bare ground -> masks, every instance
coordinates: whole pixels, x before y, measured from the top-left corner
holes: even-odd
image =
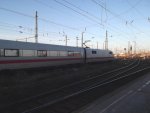
[[[21,99],[25,98],[55,89],[71,83],[76,82],[81,80],[86,79],[90,77],[98,75],[123,66],[124,66],[131,62],[129,61],[115,61],[111,62],[95,63],[83,64],[71,65],[56,67],[49,67],[30,69],[10,70],[4,70],[0,72],[0,101],[0,105],[6,105],[10,103],[12,103]]]

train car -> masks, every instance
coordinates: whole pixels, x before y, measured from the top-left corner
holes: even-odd
[[[0,69],[9,69],[24,68],[28,68],[46,66],[52,66],[68,64],[79,63],[83,63],[83,59],[84,51],[82,48],[71,47],[67,46],[63,46],[46,44],[34,43],[24,42],[12,41],[4,40],[0,40]]]
[[[114,60],[114,59],[112,51],[108,50],[94,49],[86,48],[86,62],[96,62],[105,61],[109,61]]]
[[[103,61],[112,60],[113,58],[112,52],[108,50],[104,50],[92,49],[76,47],[65,46],[46,44],[36,43],[22,42],[6,40],[0,40],[0,70],[7,69],[11,69],[28,68],[39,67],[50,66],[63,65],[68,64],[83,63],[90,62]]]

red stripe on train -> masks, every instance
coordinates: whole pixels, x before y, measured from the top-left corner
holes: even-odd
[[[54,61],[58,61],[71,60],[78,60],[81,58],[68,58],[70,59],[66,58],[61,59],[63,58],[59,59],[37,59],[23,60],[9,60],[5,61],[7,60],[3,61],[0,61],[0,64],[5,64],[18,63],[25,63],[38,62],[43,62]]]
[[[81,58],[60,58],[56,59],[37,59],[23,60],[8,60],[0,61],[0,64],[6,64],[19,63],[27,63],[38,62],[42,62],[55,61],[60,61],[73,60],[81,60]],[[112,59],[112,57],[98,57],[96,58],[87,58],[90,59]]]

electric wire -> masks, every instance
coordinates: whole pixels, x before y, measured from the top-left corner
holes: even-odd
[[[85,17],[93,22],[98,24],[102,26],[104,26],[96,20],[88,16],[87,15],[80,12],[62,3],[56,0],[54,0],[55,2],[69,9],[82,16]]]
[[[120,17],[121,15],[116,14],[108,9],[106,8],[98,2],[95,0],[91,0],[92,2],[101,7],[105,9],[106,9],[106,11],[113,15],[115,18],[119,18],[117,19],[124,21],[122,22],[126,22],[126,20]],[[142,33],[144,33],[141,29],[136,26],[132,25],[130,26],[139,32]],[[139,1],[134,5],[138,5],[140,1]]]
[[[98,20],[100,20],[100,18],[99,18],[85,10],[84,10],[77,6],[71,3],[66,0],[61,0],[63,1],[74,7],[83,12],[89,15],[89,16]],[[101,24],[102,24],[102,23],[101,22]]]

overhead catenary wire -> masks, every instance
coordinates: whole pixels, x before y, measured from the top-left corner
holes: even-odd
[[[107,8],[105,7],[101,4],[95,0],[91,0],[92,2],[104,9],[115,17],[120,19],[121,20],[125,21],[123,20],[125,19],[123,19],[117,14],[116,14]]]
[[[92,2],[99,6],[103,8],[108,12],[114,16],[116,18],[117,18],[125,23],[126,21],[124,18],[120,17],[120,13],[119,15],[111,11],[107,8],[106,8],[98,2],[95,0],[91,0]],[[132,23],[131,27],[138,31],[139,32],[145,33],[141,30],[141,29],[136,26],[135,27]],[[139,4],[139,1],[136,3]]]
[[[88,14],[89,14],[87,11],[83,10],[75,5],[65,0],[62,0],[73,6],[74,7],[75,7]],[[64,6],[64,4],[63,4],[59,2],[60,4]],[[65,7],[69,8],[68,7],[68,6],[65,5]],[[103,5],[103,8],[105,8],[105,11],[106,9]],[[53,1],[57,1],[57,2],[59,1],[55,0]],[[69,9],[71,10],[73,9],[70,9],[70,6]],[[100,18],[95,18],[98,19]],[[120,30],[119,28],[118,30]],[[91,34],[90,32],[89,34]],[[124,34],[126,34],[125,32]],[[90,15],[91,15],[91,14],[90,13]]]
[[[124,14],[130,12],[131,12],[132,9],[136,9],[136,7],[144,0],[139,0],[133,5],[130,4],[128,0],[126,0],[127,2],[131,7],[131,8],[121,14]]]
[[[103,25],[96,20],[90,17],[85,14],[78,11],[64,4],[63,3],[56,0],[54,0],[55,2],[69,9],[82,16],[85,17],[91,21],[100,25],[103,26]]]
[[[70,27],[68,26],[57,23],[43,18],[39,18],[39,20],[40,20],[54,24],[58,26],[64,27],[70,29],[78,31],[81,31],[79,29]],[[14,13],[20,15],[32,18],[33,18],[35,17],[27,14],[26,14],[16,11],[9,9],[0,7],[1,10],[3,10]],[[93,35],[95,34],[92,33],[88,33]]]
[[[74,7],[79,10],[85,13],[89,16],[98,20],[100,20],[100,18],[99,18],[85,10],[84,10],[79,7],[75,5],[70,2],[69,2],[66,0],[61,0],[63,1]],[[101,24],[102,24],[102,23],[101,22]]]
[[[57,26],[61,26],[61,27],[68,28],[68,29],[75,30],[75,31],[82,31],[77,28],[73,28],[73,27],[67,26],[62,24],[60,24],[53,21],[47,19],[44,19],[44,18],[40,18],[40,20],[45,22],[51,23],[52,22],[52,24],[58,25]],[[27,16],[26,14],[23,13],[20,13],[20,12],[18,13],[18,10],[17,13],[16,13],[16,11],[13,11],[13,10],[11,12],[15,13],[20,15],[25,16],[27,17],[32,15],[29,15]],[[111,29],[115,29],[115,27],[114,26],[108,24],[109,27],[111,27]],[[118,29],[115,31],[120,32],[121,30],[116,27]],[[92,32],[91,35],[95,35]],[[107,12],[105,5],[104,7]],[[127,34],[125,32],[123,34]],[[30,17],[33,18],[34,16]],[[7,11],[10,11],[9,9]],[[85,11],[85,13],[88,11]],[[86,33],[88,33],[87,31]],[[64,0],[63,0],[64,1]],[[66,0],[65,1],[66,1]],[[80,8],[80,7],[79,7]],[[4,9],[3,9],[4,10]],[[88,14],[88,13],[87,13]],[[96,18],[95,18],[96,19]],[[117,30],[118,30],[118,31]],[[90,33],[89,33],[90,34]],[[127,36],[127,35],[126,35]]]
[[[0,7],[0,10],[2,10],[14,13],[20,15],[32,18],[34,18],[34,16],[28,15],[17,11],[6,8],[2,7]]]
[[[103,24],[103,22],[107,23],[108,15],[107,16],[106,6],[106,0],[105,1],[105,2],[103,2],[99,0],[97,1],[100,2],[102,4],[103,4],[104,7],[100,8],[102,9],[101,16],[101,21]],[[103,10],[104,8],[106,18],[104,22],[103,20]]]
[[[84,12],[84,13],[88,13],[86,14],[88,15],[95,18],[96,20],[97,18],[97,21],[101,19],[92,14],[88,12],[73,4],[65,0],[64,1],[71,5]],[[49,6],[49,5],[39,0],[33,0],[36,2],[46,7],[53,9],[53,7]],[[91,35],[98,36],[96,34],[92,33],[86,31],[86,33]],[[81,31],[81,30],[75,28],[71,28],[72,30]],[[85,25],[83,28],[87,28]],[[55,23],[53,24],[57,24],[59,23]],[[97,24],[98,25],[96,22],[95,26]],[[60,9],[59,12],[61,11]],[[45,19],[44,20],[45,22]],[[46,21],[47,21],[47,20],[46,19]]]
[[[33,30],[29,32],[29,30],[27,33],[26,29],[23,29],[26,27],[23,26],[22,25],[20,30],[19,25],[9,24],[11,23],[1,22],[0,21],[0,29],[5,30],[16,32],[20,34],[21,31],[21,34],[29,34],[33,35],[34,34]],[[49,37],[49,34],[51,34],[60,36],[60,33],[56,32],[45,31],[45,34],[43,30],[42,32],[39,28],[39,36],[42,37]],[[93,35],[95,34],[90,33]],[[25,39],[24,37],[23,39]],[[2,23],[2,26],[1,24]]]
[[[140,16],[145,20],[147,20],[147,17],[146,17],[135,7],[144,0],[139,0],[136,4],[132,4],[127,0],[126,0],[129,6],[131,6],[131,8],[135,10],[137,13],[138,15],[139,13],[139,17]]]
[[[52,9],[54,9],[59,12],[61,11],[57,9],[49,4],[46,4],[45,2],[38,0],[33,0],[33,1],[46,7]]]
[[[33,29],[28,27],[21,26],[21,28],[19,28],[19,25],[16,25],[4,22],[0,22],[0,29],[5,30],[13,31],[18,33],[25,34],[32,34],[33,36],[34,32]],[[39,29],[39,36],[43,36],[45,34],[58,34],[59,36],[59,33],[54,32],[46,31],[46,33],[42,33],[45,32],[40,30],[42,29]],[[2,24],[1,25],[1,23],[2,23]],[[6,25],[3,25],[4,24]],[[4,32],[4,31],[3,30],[3,32]]]
[[[101,19],[92,14],[88,12],[73,4],[65,0],[63,1],[78,9],[83,12],[87,14],[87,16],[91,16],[89,17],[94,18],[98,20]],[[32,0],[35,1],[37,3],[38,3],[48,8],[57,10],[58,12],[62,12],[62,10],[58,10],[55,8],[47,4],[42,1],[38,0]],[[85,27],[84,26],[84,28],[85,28]]]
[[[63,25],[64,24],[56,23],[57,22],[51,21],[52,20],[44,19],[45,18],[39,17],[39,19],[40,21],[44,21],[44,22],[51,23],[51,24],[57,25],[57,26],[61,26],[61,27],[67,28],[67,29],[71,29],[71,30],[79,31],[82,32],[80,29],[77,28],[71,27],[70,26]],[[0,7],[0,10],[3,10],[11,13],[17,14],[22,16],[29,17],[29,18],[33,18],[34,19],[34,16],[29,15],[18,11],[15,11],[16,10],[8,9],[8,8],[3,8],[3,7]],[[96,36],[96,34],[93,33],[89,33],[89,34],[91,34]],[[88,33],[88,32],[87,32]]]
[[[74,30],[79,31],[79,29],[74,28],[64,25],[51,21],[43,18],[40,18],[38,19],[49,23],[55,24],[55,25],[63,27]],[[13,10],[5,8],[0,7],[1,10],[3,10],[13,13],[24,16],[29,17],[34,19],[34,16],[29,15],[24,13]],[[89,33],[89,34],[94,35],[93,33]],[[87,31],[87,33],[88,33],[88,32]]]
[[[6,28],[13,29],[26,31],[31,32],[33,32],[33,29],[31,28],[20,25],[9,24],[9,23],[4,22],[0,22],[0,26]]]
[[[127,21],[125,19],[120,17],[122,15],[118,14],[117,14],[113,12],[107,8],[105,7],[95,0],[90,0],[93,2],[97,5],[101,7],[111,14],[116,18],[117,18],[123,22],[125,23]],[[139,31],[141,31],[139,29],[134,27],[135,26],[131,26],[133,27]]]
[[[33,16],[23,13],[13,10],[6,8],[0,7],[0,10],[2,10],[13,13],[24,16],[29,17],[34,19],[34,16]],[[76,28],[75,28],[68,26],[58,23],[57,23],[53,21],[48,20],[43,18],[39,18],[39,20],[41,20],[45,22],[50,22],[48,23],[54,24],[58,26],[64,27],[70,29],[77,30],[80,31]]]

